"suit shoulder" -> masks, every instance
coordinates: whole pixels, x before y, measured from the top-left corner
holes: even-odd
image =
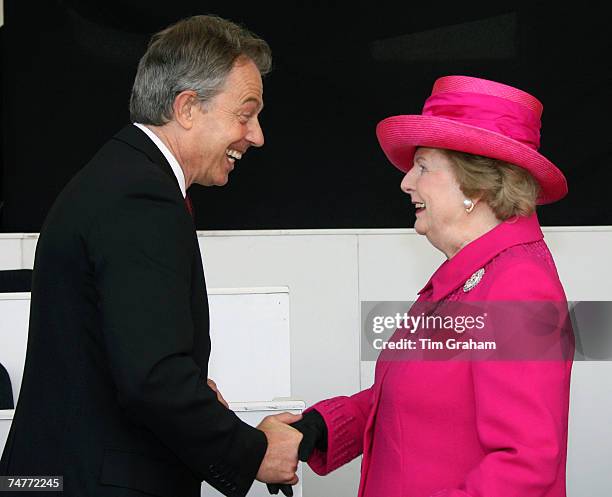
[[[150,181],[154,183],[161,182],[170,188],[174,186],[172,177],[162,170],[162,166],[154,162],[142,151],[122,141],[112,138],[104,145],[100,149],[83,169],[90,171],[93,176],[102,175],[112,181],[113,184],[122,183],[143,182]]]
[[[76,174],[59,195],[50,211],[43,230],[61,226],[63,230],[69,227],[78,231],[87,231],[95,219],[116,215],[129,200],[148,206],[155,204],[173,208],[180,216],[185,208],[180,190],[171,172],[164,171],[162,166],[154,162],[143,152],[119,140],[111,139],[101,147],[91,160]]]
[[[139,196],[144,199],[151,198],[161,199],[178,204],[183,204],[182,196],[176,179],[171,170],[165,171],[164,166],[152,161],[146,153],[122,141],[112,138],[100,148],[91,159],[68,184],[58,198],[57,203],[69,203],[75,206],[81,206],[86,210],[105,208],[128,196]]]

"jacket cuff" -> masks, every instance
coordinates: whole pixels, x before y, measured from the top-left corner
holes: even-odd
[[[209,478],[205,479],[210,485],[227,497],[244,497],[249,491],[255,479],[267,450],[268,442],[264,432],[245,423],[236,430],[233,447],[224,464],[210,464],[208,468]]]
[[[335,397],[318,403],[307,409],[305,413],[314,410],[318,411],[325,422],[327,430],[327,452],[316,448],[307,462],[312,470],[319,475],[325,475],[356,458],[362,452],[363,442],[363,428],[364,422],[358,422],[362,416],[358,416],[348,397]]]

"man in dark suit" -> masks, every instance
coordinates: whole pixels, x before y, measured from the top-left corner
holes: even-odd
[[[262,146],[264,139],[257,117],[263,106],[262,74],[268,72],[271,62],[268,45],[248,31],[218,17],[198,16],[181,21],[154,36],[139,65],[130,103],[132,124],[113,137],[64,189],[49,214],[39,238],[34,269],[27,359],[19,401],[0,465],[0,475],[63,475],[64,495],[73,497],[124,496],[197,497],[203,479],[227,496],[245,496],[255,478],[265,482],[296,484],[297,452],[302,435],[287,425],[301,418],[287,413],[266,418],[256,429],[244,423],[228,408],[207,375],[210,346],[208,304],[202,263],[186,190],[191,184],[224,185],[235,163],[252,146]]]

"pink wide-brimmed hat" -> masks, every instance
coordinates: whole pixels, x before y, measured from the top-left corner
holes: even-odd
[[[463,76],[445,76],[435,82],[431,95],[426,101],[421,115],[400,115],[386,118],[377,125],[376,133],[381,147],[390,161],[404,173],[412,168],[415,149],[419,146],[454,150],[497,159],[519,166],[529,171],[542,188],[536,203],[545,204],[559,200],[567,194],[567,182],[562,172],[551,162],[539,153],[541,120],[543,107],[540,101],[524,91],[499,83],[483,79]]]

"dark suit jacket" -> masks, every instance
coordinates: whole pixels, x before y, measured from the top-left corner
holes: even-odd
[[[14,404],[12,392],[12,384],[8,373],[4,366],[0,362],[0,409],[14,409]]]
[[[130,125],[113,137],[75,177],[58,197],[43,227],[37,247],[33,278],[27,358],[19,400],[0,466],[0,475],[63,475],[65,497],[127,496],[194,497],[200,495],[200,482],[204,479],[227,496],[245,496],[253,481],[267,447],[266,435],[239,420],[234,413],[222,406],[206,383],[210,346],[208,304],[202,262],[193,223],[173,173],[160,151],[140,129]]]

